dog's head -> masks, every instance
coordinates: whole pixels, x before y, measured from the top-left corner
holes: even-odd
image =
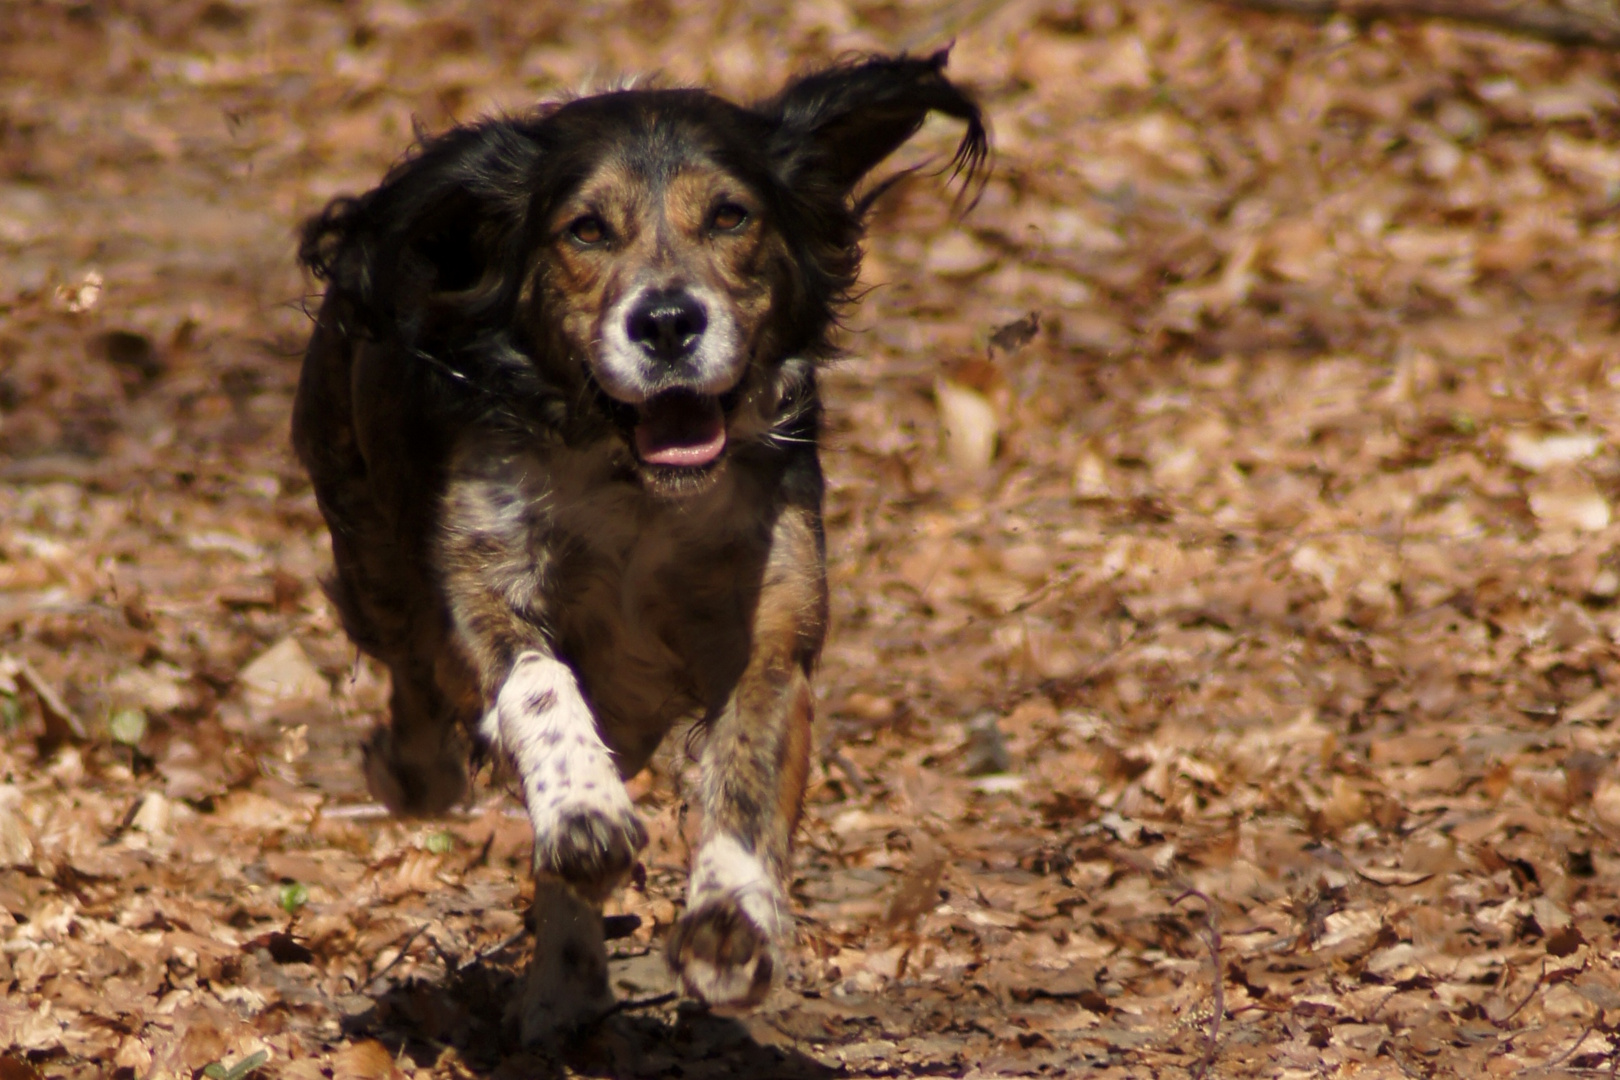
[[[744,108],[702,91],[630,89],[578,99],[526,118],[485,121],[432,139],[365,197],[338,201],[307,227],[301,257],[327,284],[351,330],[394,341],[469,388],[504,398],[496,414],[517,418],[533,411],[517,399],[537,395],[552,403],[543,424],[556,430],[618,429],[645,475],[666,478],[711,470],[734,447],[805,438],[801,415],[815,361],[830,352],[828,332],[857,275],[862,218],[871,198],[856,199],[856,185],[937,110],[968,125],[953,163],[971,185],[987,151],[986,135],[977,105],[943,76],[944,52],[925,58],[877,58],[799,78],[771,100]]]

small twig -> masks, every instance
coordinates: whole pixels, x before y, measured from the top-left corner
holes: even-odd
[[[320,811],[320,817],[333,820],[367,820],[385,818],[391,816],[391,811],[385,806],[379,803],[364,803],[343,806],[323,807]]]
[[[80,741],[88,740],[88,732],[82,721],[66,704],[49,684],[27,660],[18,658],[16,662],[16,673],[29,685],[47,714],[67,727],[73,736]]]
[[[1528,3],[1523,0],[1226,0],[1241,6],[1319,18],[1341,15],[1356,19],[1408,16],[1445,19],[1488,26],[1566,45],[1593,45],[1609,48],[1620,47],[1620,26],[1612,12],[1600,11],[1601,5],[1569,6],[1551,3]]]
[[[370,986],[378,981],[405,958],[411,946],[429,927],[430,923],[424,923],[405,937],[396,956],[386,965],[367,979],[365,985]]]
[[[1195,888],[1188,888],[1172,901],[1172,908],[1188,898],[1198,899],[1205,904],[1206,936],[1212,967],[1213,1008],[1203,1056],[1191,1073],[1192,1080],[1203,1080],[1216,1058],[1221,1022],[1224,1011],[1224,979],[1221,961],[1221,951],[1222,945],[1215,904],[1206,894]]]
[[[1396,1049],[1395,1045],[1390,1045],[1390,1054],[1404,1075],[1414,1080],[1428,1080],[1427,1074],[1416,1071],[1406,1060],[1406,1051]]]
[[[387,806],[376,802],[321,807],[320,817],[333,820],[365,820],[389,818],[394,814]],[[476,820],[492,810],[500,810],[505,816],[527,820],[526,814],[519,808],[505,806],[503,798],[499,795],[478,805],[453,807],[443,812],[439,817],[463,821]]]
[[[1382,1009],[1396,996],[1403,991],[1397,986],[1389,991],[1367,1014],[1362,1022],[1370,1024]]]
[[[1496,1028],[1503,1028],[1520,1012],[1530,1003],[1542,986],[1546,975],[1546,962],[1544,959],[1536,980],[1522,1001],[1508,1013],[1500,1019],[1491,1021]]]
[[[1036,605],[1056,591],[1072,583],[1091,567],[1089,563],[1083,563],[1065,572],[1057,575],[1047,580],[1002,614],[1003,617],[1019,614]]]
[[[626,999],[618,1001],[601,1014],[600,1019],[605,1019],[615,1014],[627,1011],[658,1007],[676,999],[679,995],[675,992],[667,992],[652,997],[640,999]]]
[[[1545,1071],[1554,1068],[1573,1055],[1576,1050],[1584,1043],[1588,1036],[1592,1034],[1596,1025],[1588,1025],[1573,1044],[1557,1057],[1547,1061],[1540,1067]],[[1620,1061],[1620,1055],[1615,1059]]]
[[[460,960],[442,945],[437,936],[429,935],[429,943],[438,955],[445,968],[447,975],[452,975],[460,971],[462,967]]]
[[[826,762],[838,768],[848,782],[857,797],[864,797],[868,792],[868,787],[861,777],[857,768],[851,760],[839,750],[832,750],[823,756]]]
[[[480,962],[503,951],[524,940],[530,933],[529,928],[525,927],[512,935],[495,944],[477,952],[474,957],[469,963]]]

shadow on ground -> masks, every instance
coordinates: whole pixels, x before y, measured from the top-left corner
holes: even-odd
[[[786,1080],[812,1080],[833,1075],[833,1070],[793,1048],[761,1044],[744,1024],[686,1002],[671,1005],[666,994],[647,999],[648,1012],[634,1011],[634,1003],[557,1048],[523,1048],[510,1012],[523,991],[522,967],[478,960],[456,970],[447,981],[409,980],[376,994],[371,1007],[345,1018],[344,1034],[353,1039],[376,1039],[396,1054],[401,1052],[420,1068],[431,1068],[451,1052],[467,1074],[499,1080],[520,1077],[542,1080],[572,1076],[624,1078],[678,1077],[689,1078],[771,1077]]]

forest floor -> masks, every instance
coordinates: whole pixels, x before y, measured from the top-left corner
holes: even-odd
[[[0,6],[0,1050],[0,1077],[316,1077],[737,1076],[1436,1077],[1614,1075],[1620,1047],[1620,522],[1620,219],[1620,61],[1444,23],[1312,23],[1171,0],[465,3],[20,0]],[[676,748],[632,784],[651,833],[643,880],[612,902],[640,926],[611,944],[624,1011],[558,1058],[520,1048],[503,1016],[521,977],[529,836],[510,793],[488,784],[446,821],[402,824],[368,802],[356,746],[384,713],[385,679],[347,643],[316,583],[329,558],[324,526],[285,436],[312,286],[292,263],[296,224],[336,194],[364,190],[426,130],[642,71],[757,98],[790,72],[857,51],[932,48],[955,38],[950,73],[978,88],[994,128],[996,170],[975,211],[954,218],[941,178],[919,171],[876,205],[860,304],[826,384],[833,631],[818,680],[820,741],[791,887],[799,926],[784,985],[753,1015],[725,1019],[671,1000],[660,946],[682,903],[690,768]],[[957,131],[931,122],[897,165],[947,153]]]

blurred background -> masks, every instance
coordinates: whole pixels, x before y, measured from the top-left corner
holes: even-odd
[[[1616,1044],[1616,650],[1620,228],[1620,95],[1612,52],[1432,19],[1289,15],[1171,0],[801,3],[15,2],[0,6],[0,979],[3,1076],[338,1076],[699,1075],[1478,1076],[1490,1070],[1610,1068]],[[649,74],[745,100],[771,94],[789,74],[859,53],[934,49],[954,41],[949,74],[977,89],[992,125],[996,171],[965,217],[933,169],[911,173],[874,206],[860,302],[826,382],[833,629],[818,685],[821,742],[793,887],[800,925],[784,989],[750,1019],[711,1018],[668,1001],[660,948],[685,886],[687,765],[676,751],[632,783],[653,835],[641,877],[609,909],[640,920],[615,953],[614,982],[635,1007],[559,1060],[520,1050],[498,1017],[521,972],[527,829],[498,783],[445,822],[393,823],[367,800],[355,746],[384,714],[385,677],[348,645],[316,583],[330,556],[311,492],[285,442],[313,290],[292,262],[297,225],[335,195],[367,189],[422,131]],[[945,164],[959,131],[934,121],[890,165]]]

